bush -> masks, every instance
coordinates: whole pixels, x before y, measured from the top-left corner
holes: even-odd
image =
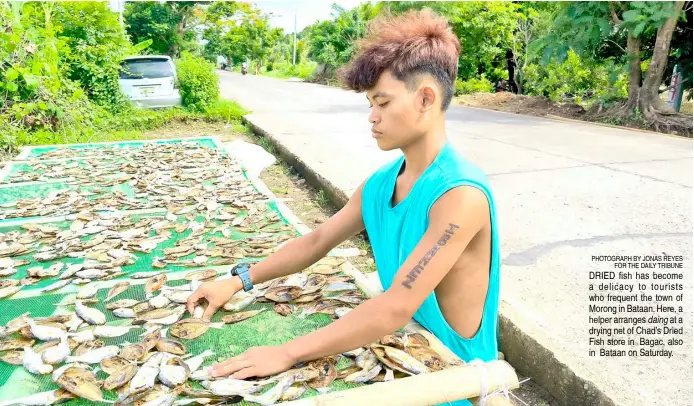
[[[228,123],[239,119],[248,112],[236,102],[229,100],[220,99],[206,109],[205,113],[208,118],[223,120]]]
[[[461,79],[456,79],[454,95],[457,96],[464,94],[469,94],[481,92],[493,92],[494,88],[493,83],[486,78],[483,73],[480,78],[475,78],[465,81],[459,80]]]
[[[219,96],[219,83],[215,64],[199,56],[184,52],[181,58],[176,61],[176,66],[179,85],[183,105],[187,107],[192,111],[203,112],[218,100]]]
[[[588,100],[599,101],[608,104],[618,100],[626,99],[628,88],[628,77],[625,72],[612,62],[608,60],[596,65],[581,60],[571,49],[566,59],[563,63],[553,62],[544,66],[535,64],[528,65],[525,70],[523,87],[524,93],[531,95],[544,96],[556,102],[563,102],[571,100],[579,104]]]

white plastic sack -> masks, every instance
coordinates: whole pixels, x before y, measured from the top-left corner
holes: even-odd
[[[272,165],[276,162],[276,158],[259,145],[253,144],[240,140],[235,140],[235,141],[224,143],[224,149],[244,166],[249,176],[257,178],[264,169]]]

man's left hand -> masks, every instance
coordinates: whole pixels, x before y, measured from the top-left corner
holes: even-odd
[[[264,377],[280,373],[289,369],[297,363],[289,354],[284,346],[269,346],[253,347],[241,354],[213,366],[209,373],[214,377],[227,376],[237,379],[245,379],[249,377]]]

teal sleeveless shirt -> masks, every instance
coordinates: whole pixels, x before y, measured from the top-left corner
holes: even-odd
[[[460,186],[473,186],[484,192],[489,203],[491,227],[491,250],[489,284],[480,328],[472,338],[463,338],[452,329],[443,316],[433,291],[412,317],[467,363],[477,358],[485,362],[497,359],[497,322],[498,316],[500,253],[495,206],[488,179],[481,169],[458,154],[448,139],[444,146],[432,163],[422,174],[404,200],[392,208],[392,199],[397,177],[404,163],[404,155],[383,166],[368,178],[364,185],[362,193],[362,218],[373,250],[379,278],[385,291],[390,287],[397,272],[426,232],[429,222],[429,211],[438,198],[451,189]],[[457,405],[469,405],[468,400],[453,403]]]

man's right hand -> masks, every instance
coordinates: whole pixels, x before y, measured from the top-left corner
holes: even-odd
[[[203,300],[207,302],[207,306],[204,312],[202,319],[208,322],[214,313],[227,302],[236,293],[242,289],[242,284],[238,276],[234,276],[228,279],[203,283],[187,300],[187,310],[192,315],[197,304]]]

